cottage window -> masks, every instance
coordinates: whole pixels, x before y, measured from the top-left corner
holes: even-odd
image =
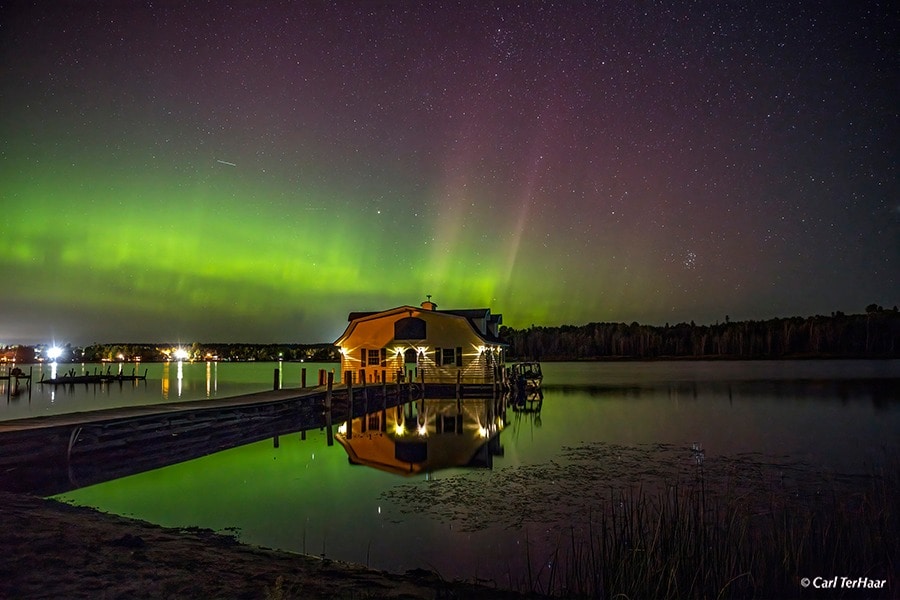
[[[408,317],[397,320],[394,324],[394,340],[422,340],[426,339],[426,324],[423,319],[412,317]]]
[[[456,365],[456,352],[454,348],[442,348],[442,356],[441,365]]]
[[[379,366],[381,363],[381,351],[378,349],[368,349],[368,355],[367,366]]]

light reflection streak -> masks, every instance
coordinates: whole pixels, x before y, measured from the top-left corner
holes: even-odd
[[[162,390],[161,390],[163,399],[168,399],[169,395],[169,363],[168,361],[163,364],[163,371],[161,379]]]

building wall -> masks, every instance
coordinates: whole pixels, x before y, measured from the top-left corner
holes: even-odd
[[[487,348],[465,318],[431,311],[411,308],[377,317],[358,321],[347,339],[342,340],[342,374],[351,371],[355,382],[361,382],[363,372],[368,383],[380,382],[383,375],[389,381],[396,381],[398,372],[405,378],[411,377],[432,382],[456,382],[458,371],[463,382],[490,382],[492,378],[492,366],[502,360],[499,350]],[[427,340],[394,340],[394,322],[410,316],[420,318],[426,322]],[[415,352],[415,364],[405,362],[410,350]]]

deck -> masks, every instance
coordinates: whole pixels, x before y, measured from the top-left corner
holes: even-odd
[[[54,415],[0,422],[0,490],[48,495],[192,459],[237,446],[269,439],[277,446],[279,436],[298,433],[303,440],[308,430],[327,428],[331,439],[331,425],[376,410],[427,397],[478,397],[491,396],[491,386],[464,386],[404,383],[366,386],[340,385],[276,390],[226,398],[178,402]]]

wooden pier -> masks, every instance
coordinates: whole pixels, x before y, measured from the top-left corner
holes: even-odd
[[[329,444],[333,442],[332,425],[377,410],[428,397],[490,397],[493,386],[412,383],[349,384],[333,385],[330,373],[327,384],[313,388],[283,389],[227,398],[169,403],[0,421],[0,490],[49,495],[196,458],[226,449],[270,438],[277,445],[279,436],[300,432],[303,439],[307,430],[327,428]]]
[[[30,397],[33,372],[31,367],[27,374],[18,367],[14,367],[13,369],[0,376],[0,380],[4,380],[8,383],[5,385],[7,401],[12,397],[19,396],[23,391],[20,385],[20,381],[25,381],[25,388],[28,392]]]

